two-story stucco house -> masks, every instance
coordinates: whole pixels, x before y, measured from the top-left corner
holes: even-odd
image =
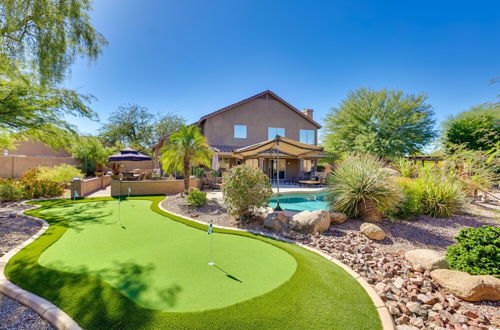
[[[322,127],[313,118],[313,109],[299,110],[269,90],[263,92],[203,116],[195,123],[207,139],[209,144],[219,157],[219,165],[220,169],[226,169],[242,162],[260,168],[271,177],[275,179],[278,168],[280,179],[296,179],[314,170],[317,161],[321,155],[317,154],[301,157],[280,153],[279,167],[277,165],[276,154],[269,152],[264,152],[245,159],[238,158],[234,152],[239,149],[273,139],[278,135],[303,144],[317,146],[318,136],[317,130]],[[160,150],[168,136],[164,136],[158,143],[153,146],[154,158],[158,165]]]

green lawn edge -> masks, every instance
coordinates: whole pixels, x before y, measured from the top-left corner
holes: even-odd
[[[258,239],[278,247],[290,253],[297,260],[297,270],[289,280],[277,288],[265,294],[225,308],[189,313],[174,313],[158,311],[141,308],[109,284],[91,275],[75,274],[49,269],[39,265],[37,261],[41,253],[60,238],[67,229],[67,220],[61,217],[42,215],[41,211],[50,207],[74,202],[68,199],[34,201],[30,203],[41,205],[39,209],[27,210],[26,214],[41,218],[51,224],[45,233],[18,253],[8,262],[5,273],[9,280],[25,289],[45,298],[61,308],[85,329],[148,329],[160,327],[202,329],[210,328],[227,329],[246,329],[251,328],[274,329],[278,328],[309,329],[327,328],[332,329],[382,329],[381,323],[376,309],[368,295],[355,279],[342,269],[321,256],[296,245],[250,233],[217,228],[215,232],[244,236],[254,239]],[[151,210],[171,219],[201,230],[207,230],[207,226],[164,211],[159,208],[159,203],[165,198],[161,196],[137,196],[130,199],[143,199],[151,201]],[[110,197],[79,199],[76,203],[116,200]]]

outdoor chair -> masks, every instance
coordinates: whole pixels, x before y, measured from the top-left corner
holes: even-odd
[[[217,182],[217,178],[210,172],[206,172],[205,174],[206,178],[208,181],[209,188],[212,190],[220,189],[221,185],[221,184]]]

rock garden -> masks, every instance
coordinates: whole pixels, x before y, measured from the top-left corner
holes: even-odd
[[[269,232],[310,246],[337,259],[350,267],[372,285],[389,310],[398,329],[500,329],[500,280],[499,276],[500,230],[500,205],[496,202],[497,194],[471,201],[456,182],[432,172],[413,178],[406,178],[383,169],[384,165],[371,158],[361,159],[363,170],[379,174],[384,187],[364,187],[366,196],[375,197],[369,202],[358,200],[344,186],[364,186],[363,182],[354,182],[360,173],[347,173],[353,162],[361,160],[353,158],[344,161],[332,176],[328,191],[332,210],[303,211],[299,213],[279,212],[264,208],[255,208],[253,214],[246,205],[236,205],[239,201],[227,197],[228,184],[222,186],[222,194],[208,193],[207,203],[200,207],[193,206],[181,195],[169,196],[162,204],[166,209],[195,218],[200,221],[223,225]],[[415,197],[410,190],[420,189],[432,181],[456,196],[441,203],[446,206],[438,209],[432,207],[432,198]],[[254,185],[242,189],[238,193],[252,196],[258,200],[254,205],[260,205],[258,198],[266,199],[270,189],[266,184]],[[382,205],[370,205],[376,198],[383,199]],[[241,169],[238,179],[245,179]]]

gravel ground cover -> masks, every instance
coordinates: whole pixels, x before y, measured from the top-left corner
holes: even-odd
[[[43,319],[33,310],[4,295],[0,294],[0,330],[13,330],[36,329],[42,330],[49,329],[54,329],[50,324]],[[9,217],[5,218],[0,218],[0,257],[6,253],[20,243],[21,243],[37,232],[42,227],[39,223],[23,217]],[[0,206],[0,211],[6,214],[10,214],[20,207],[18,204],[13,204],[14,206],[7,204]]]

